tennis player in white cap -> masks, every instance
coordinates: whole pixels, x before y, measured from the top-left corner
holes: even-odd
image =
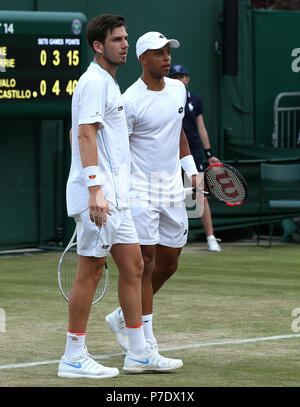
[[[181,170],[183,168],[194,186],[198,186],[201,181],[193,158],[188,147],[188,143],[182,128],[182,122],[186,100],[185,86],[180,81],[168,78],[171,61],[170,49],[180,47],[179,41],[172,39],[168,39],[161,33],[152,31],[141,36],[136,43],[136,54],[142,66],[142,76],[125,91],[123,98],[129,135],[132,161],[131,178],[131,197],[130,208],[141,246],[144,263],[142,282],[142,319],[145,338],[152,348],[158,350],[158,344],[152,328],[153,310],[153,296],[173,274],[177,269],[179,255],[187,240],[188,224]],[[118,308],[106,317],[106,322],[115,335],[122,348],[128,350],[128,340],[123,317],[122,309]]]

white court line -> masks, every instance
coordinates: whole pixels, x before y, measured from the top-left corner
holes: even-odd
[[[193,348],[214,346],[221,345],[230,345],[250,343],[263,341],[267,341],[285,339],[300,337],[300,334],[291,334],[287,335],[273,336],[254,338],[234,340],[229,340],[221,341],[196,344],[184,345],[172,347],[160,348],[160,351],[165,351],[185,349],[189,349]],[[26,367],[32,367],[36,366],[54,364],[58,364],[61,360],[50,360],[48,361],[41,361],[25,363],[13,364],[4,365],[0,365],[0,370],[8,369],[12,369]],[[104,355],[92,355],[93,359],[107,359],[113,357],[124,356],[124,352],[122,353],[116,353]]]

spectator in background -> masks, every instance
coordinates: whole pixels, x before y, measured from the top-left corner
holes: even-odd
[[[276,0],[252,0],[252,8],[257,9],[269,9],[275,4]]]
[[[300,0],[252,0],[252,7],[255,9],[259,9],[278,10],[300,10]]]
[[[300,10],[300,0],[276,0],[272,8],[272,10]]]
[[[208,160],[209,165],[220,161],[213,155],[207,131],[205,125],[203,117],[204,110],[201,98],[197,95],[190,93],[187,89],[187,100],[185,108],[185,115],[183,121],[183,128],[189,143],[190,150],[199,172],[204,172],[201,154],[201,144]],[[210,206],[207,198],[205,196],[204,201],[204,211],[201,220],[206,234],[208,249],[209,251],[220,252],[221,250],[217,240],[214,235]],[[190,78],[187,69],[182,65],[173,65],[170,70],[169,75],[171,78],[180,80],[186,87],[190,81]]]

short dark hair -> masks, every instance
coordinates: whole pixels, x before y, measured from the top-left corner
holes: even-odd
[[[120,15],[108,14],[103,14],[95,17],[87,23],[86,32],[86,38],[89,45],[94,51],[93,44],[94,41],[98,41],[104,43],[108,33],[108,31],[112,32],[114,28],[126,26],[126,22],[124,17]]]

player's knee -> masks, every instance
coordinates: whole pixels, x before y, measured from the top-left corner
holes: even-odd
[[[144,268],[144,261],[142,257],[138,259],[137,259],[135,264],[136,274],[138,278],[142,278],[142,276]]]
[[[173,263],[168,263],[165,268],[165,275],[167,279],[171,277],[176,271],[178,266],[178,262],[171,262]]]
[[[104,266],[102,265],[97,265],[95,268],[93,275],[93,277],[97,280],[99,280],[101,277],[103,273]]]
[[[154,255],[153,257],[152,253],[143,253],[143,258],[144,268],[148,268],[154,264]]]
[[[141,258],[136,258],[134,262],[133,266],[130,273],[126,276],[133,281],[140,280],[141,280],[143,274],[144,264],[143,259]]]
[[[140,257],[138,257],[134,259],[130,259],[122,266],[124,267],[119,268],[119,283],[122,282],[122,284],[129,284],[133,285],[137,284],[138,280],[141,280],[143,274],[143,270],[144,266],[143,259]]]
[[[103,273],[103,266],[95,265],[96,266],[92,267],[88,270],[86,270],[85,276],[85,280],[89,280],[91,284],[95,285],[98,284],[99,281]]]

